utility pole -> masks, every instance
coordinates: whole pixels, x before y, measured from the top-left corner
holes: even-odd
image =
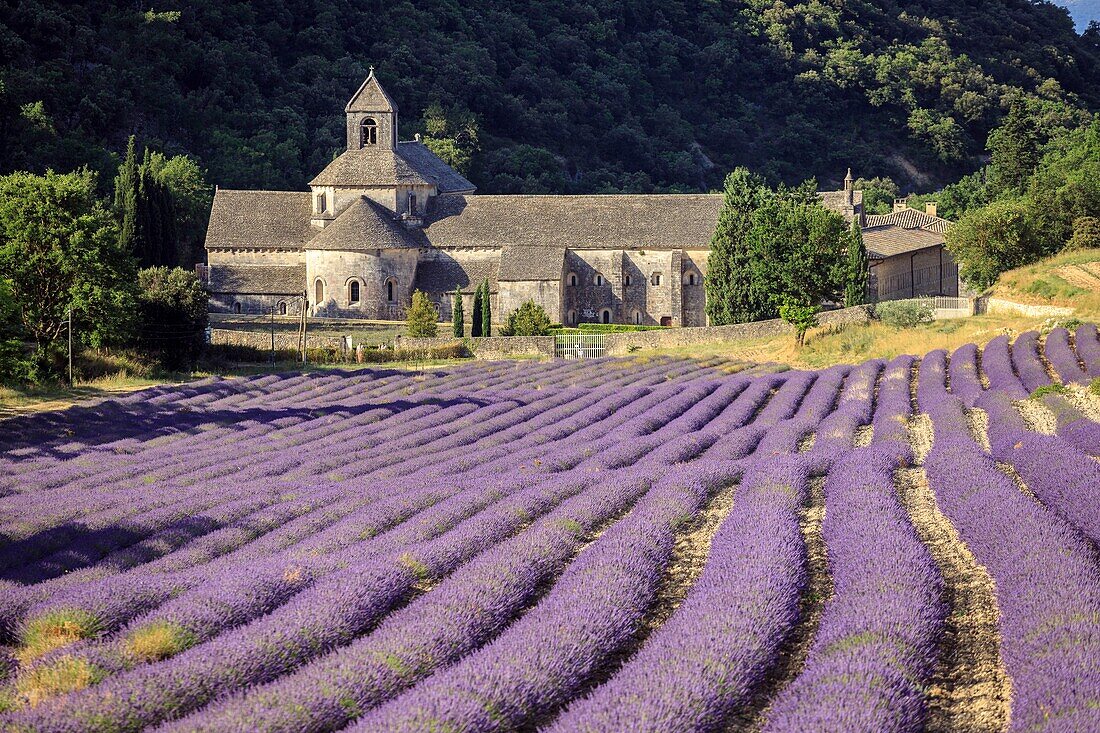
[[[270,327],[271,343],[270,360],[272,368],[274,368],[276,363],[275,356],[275,333],[274,322],[275,306],[272,304],[270,312]]]
[[[307,352],[307,327],[309,302],[308,297],[308,289],[303,294],[302,327],[301,355],[303,364],[308,363]]]
[[[73,341],[72,318],[72,309],[70,305],[68,312],[68,366],[69,386],[73,387]]]

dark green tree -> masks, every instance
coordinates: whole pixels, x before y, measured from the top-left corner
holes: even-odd
[[[453,297],[453,312],[452,316],[453,334],[455,338],[463,338],[465,334],[464,321],[464,308],[462,294],[460,288],[456,287]]]
[[[745,168],[737,168],[727,176],[724,188],[724,198],[711,244],[706,281],[706,311],[712,325],[722,325],[760,319],[765,312],[764,304],[753,290],[750,269],[751,254],[748,249],[746,238],[754,211],[773,195],[762,179]]]
[[[520,336],[544,336],[549,334],[552,323],[546,311],[539,305],[528,299],[518,309],[509,314],[503,335]]]
[[[205,174],[194,159],[186,155],[178,155],[168,158],[156,151],[150,155],[150,169],[156,181],[164,187],[170,199],[171,211],[174,216],[176,241],[176,264],[189,269],[196,263],[204,260],[203,246],[214,188],[205,181]]]
[[[144,150],[141,163],[137,163],[134,139],[131,135],[126,154],[115,180],[114,203],[119,225],[120,245],[134,254],[142,267],[169,266],[177,264],[177,237],[174,205],[169,190],[157,177],[152,153],[148,148]]]
[[[847,252],[847,267],[844,300],[845,306],[850,307],[862,304],[866,301],[869,275],[869,264],[867,251],[858,222],[853,222],[850,228]]]
[[[817,315],[820,310],[820,305],[801,303],[794,300],[788,300],[779,307],[779,316],[795,329],[797,346],[802,347],[805,343],[806,334],[809,329],[817,325]]]
[[[60,363],[55,360],[66,337],[67,313],[71,307],[76,345],[102,346],[127,341],[134,327],[136,270],[131,254],[120,247],[117,224],[98,196],[96,175],[86,170],[68,174],[46,173],[44,177],[22,172],[0,177],[0,276],[9,281],[14,298],[19,305],[21,330],[36,346],[29,376],[39,379],[60,375]]]
[[[1023,192],[1028,180],[1038,165],[1041,155],[1041,143],[1038,124],[1023,102],[1017,101],[1012,106],[1000,126],[991,133],[988,139],[987,148],[990,154],[990,184],[996,194]]]
[[[480,283],[474,291],[471,313],[471,337],[478,337],[482,336],[482,317],[481,319],[483,293],[481,284]]]
[[[205,342],[204,334],[208,321],[208,296],[201,282],[193,271],[162,266],[141,270],[138,274],[138,300],[141,324],[138,345],[157,358],[163,368],[173,370],[194,368]]]
[[[482,291],[481,311],[480,315],[481,325],[481,331],[484,336],[492,336],[492,307],[489,281],[485,280],[483,284]]]

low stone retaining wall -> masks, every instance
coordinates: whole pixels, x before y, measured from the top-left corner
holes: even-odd
[[[499,359],[519,356],[554,357],[554,336],[508,337],[499,336],[458,339],[451,337],[421,338],[399,337],[394,342],[396,348],[413,349],[422,349],[446,346],[465,342],[466,348],[478,359]]]
[[[985,297],[978,300],[979,312],[994,314],[998,313],[1016,315],[1022,315],[1028,317],[1048,317],[1069,316],[1074,314],[1075,310],[1070,307],[1025,304],[994,297]]]
[[[271,349],[271,332],[212,328],[211,333],[211,343],[217,345],[227,345],[247,347],[263,350]],[[307,332],[307,345],[309,349],[320,348],[343,350],[347,347],[344,335],[340,334]],[[298,332],[275,330],[275,350],[297,350],[299,346]]]

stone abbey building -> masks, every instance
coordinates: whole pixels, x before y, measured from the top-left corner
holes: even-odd
[[[372,72],[345,107],[347,148],[309,183],[309,192],[218,190],[214,199],[206,243],[208,262],[205,272],[211,312],[298,314],[304,306],[314,316],[391,320],[403,319],[414,289],[425,291],[436,304],[442,319],[450,319],[454,289],[470,294],[484,279],[490,282],[496,323],[529,299],[543,306],[551,318],[568,325],[583,322],[697,326],[706,324],[704,286],[709,245],[723,197],[718,194],[618,195],[477,195],[473,184],[437,157],[422,142],[397,140],[398,109]],[[853,190],[850,172],[841,191],[822,192],[823,204],[861,223],[872,260],[872,293],[882,299],[922,294],[958,294],[958,272],[942,246],[947,222],[930,214],[902,208],[889,215],[864,216],[861,191]]]

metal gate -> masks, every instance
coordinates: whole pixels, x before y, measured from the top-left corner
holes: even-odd
[[[555,336],[555,343],[554,354],[556,358],[579,359],[597,358],[605,355],[604,334],[561,334]]]

